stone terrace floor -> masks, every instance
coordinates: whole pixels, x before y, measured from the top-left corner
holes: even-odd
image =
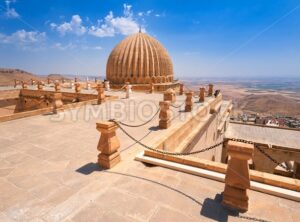
[[[224,184],[219,182],[159,167],[149,166],[133,160],[135,156],[142,148],[138,146],[133,146],[134,143],[119,130],[117,132],[121,142],[121,152],[122,162],[110,170],[101,170],[96,163],[98,151],[96,149],[99,138],[99,133],[95,128],[96,121],[108,118],[97,115],[97,108],[102,108],[106,111],[111,109],[116,111],[121,108],[135,107],[142,102],[150,102],[143,112],[151,115],[150,108],[157,105],[162,98],[161,94],[152,95],[140,93],[134,93],[132,100],[121,99],[122,102],[112,101],[100,106],[86,106],[96,113],[80,108],[61,113],[57,116],[49,115],[37,116],[8,122],[0,123],[0,221],[146,221],[240,221],[235,212],[228,211],[221,206],[221,194],[224,188]],[[274,221],[299,221],[300,215],[300,204],[295,202],[253,191],[249,191],[250,205],[248,213],[239,215]],[[145,141],[160,135],[156,128],[157,118],[150,123],[140,128],[130,128],[129,132],[140,140],[147,135]],[[139,119],[134,119],[132,124],[143,122]],[[116,117],[122,114],[122,110],[115,113]],[[124,93],[112,93],[122,97]],[[177,99],[183,101],[183,96]]]

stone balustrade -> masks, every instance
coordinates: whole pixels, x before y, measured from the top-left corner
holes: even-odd
[[[23,89],[27,89],[28,87],[27,83],[23,81],[21,83]]]
[[[183,95],[184,91],[184,86],[181,82],[179,86],[180,87],[179,90],[179,95]]]
[[[80,93],[81,89],[81,87],[80,83],[77,83],[76,81],[75,87],[75,91],[76,93]]]
[[[60,92],[61,90],[61,86],[59,82],[55,82],[55,84],[54,88],[56,92]]]
[[[61,111],[63,106],[62,97],[62,93],[58,92],[54,92],[56,93],[53,93],[52,98],[53,109],[53,113],[57,113],[60,108]]]
[[[37,84],[37,89],[39,90],[43,90],[43,84],[39,81]]]
[[[154,93],[154,85],[151,81],[150,86],[149,94],[150,92],[151,94]]]
[[[161,101],[159,104],[160,108],[159,119],[159,128],[162,129],[166,129],[170,127],[171,123],[171,118],[172,114],[170,108],[171,101]]]
[[[199,102],[204,102],[205,100],[205,88],[203,87],[200,88],[199,97]]]
[[[108,91],[110,91],[110,82],[106,80],[107,81],[104,81],[105,90]]]
[[[209,84],[208,88],[209,86],[208,91],[208,96],[213,96],[213,84]]]
[[[104,88],[102,83],[98,83],[97,85],[97,89],[96,87],[98,93],[97,100],[97,104],[102,104],[105,100]]]
[[[191,112],[193,108],[193,94],[195,93],[191,92],[186,92],[185,95],[186,93],[185,108],[185,112]]]
[[[228,147],[227,152],[230,157],[227,168],[226,172],[225,183],[225,187],[223,195],[223,200],[222,204],[230,208],[236,209],[242,212],[246,212],[248,209],[248,200],[249,200],[248,196],[247,191],[250,187],[250,180],[248,160],[252,158],[254,149],[254,144],[248,144],[232,141],[228,141]]]
[[[124,97],[127,99],[129,99],[132,93],[132,84],[131,86],[129,82],[124,83],[126,84],[125,88],[126,92],[126,96]]]
[[[172,103],[176,102],[176,98],[175,91],[172,89],[168,89],[168,90],[164,92],[164,101],[170,101]]]
[[[120,144],[119,140],[116,134],[116,131],[118,127],[116,123],[112,122],[99,122],[97,123],[96,124],[96,128],[101,134],[97,148],[100,153],[98,156],[98,163],[101,167],[105,169],[109,169],[113,167],[118,163],[119,163],[121,159],[119,150]]]

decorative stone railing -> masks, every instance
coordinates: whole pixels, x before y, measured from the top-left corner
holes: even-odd
[[[97,148],[100,153],[98,156],[98,163],[101,167],[105,169],[109,169],[113,167],[118,163],[119,163],[121,159],[119,150],[120,144],[118,137],[116,135],[116,131],[118,127],[116,123],[112,122],[100,122],[96,123],[96,129],[101,133],[99,141]]]
[[[228,147],[227,152],[230,157],[227,168],[225,180],[225,187],[223,195],[223,205],[236,209],[242,212],[246,212],[248,209],[248,199],[249,201],[248,195],[246,190],[250,188],[250,178],[248,160],[252,159],[254,148],[254,144],[248,144],[232,141],[228,141]]]

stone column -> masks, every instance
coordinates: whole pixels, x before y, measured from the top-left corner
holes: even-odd
[[[159,122],[159,128],[162,129],[168,129],[171,124],[171,118],[172,114],[171,113],[170,106],[171,102],[169,101],[161,101],[159,104],[160,108],[160,112],[159,117],[160,121]]]
[[[56,92],[60,92],[61,91],[61,87],[59,82],[55,82],[55,87],[54,87]]]
[[[116,129],[119,127],[113,122],[99,122],[97,123],[96,124],[96,128],[101,134],[99,142],[97,148],[100,152],[98,156],[98,163],[101,167],[105,169],[109,169],[116,165],[121,160],[119,151],[118,150],[120,146],[120,143],[118,138],[116,135]]]
[[[109,81],[105,81],[104,83],[105,89],[106,91],[110,91],[110,85]]]
[[[27,89],[28,87],[27,83],[23,81],[21,83],[23,89]]]
[[[180,85],[179,95],[183,95],[184,91],[184,86],[181,82]]]
[[[39,90],[43,90],[43,86],[41,82],[38,82],[37,85],[37,89]]]
[[[105,101],[105,97],[103,85],[104,84],[100,83],[98,85],[97,83],[97,88],[96,88],[98,93],[97,104],[101,104]]]
[[[203,87],[200,88],[199,98],[199,102],[204,102],[205,100],[205,88]]]
[[[248,196],[247,191],[250,187],[250,181],[248,160],[252,158],[253,153],[254,149],[254,144],[247,144],[233,141],[229,141],[227,147],[227,152],[230,157],[227,168],[225,180],[225,187],[223,195],[223,200],[222,204],[228,207],[236,209],[242,212],[246,212],[248,209]]]
[[[154,85],[151,81],[150,85],[150,89],[149,93],[151,93],[151,95],[154,91]]]
[[[185,112],[191,112],[193,108],[193,94],[195,93],[191,92],[186,92],[185,95],[186,93],[185,108]]]
[[[300,179],[300,162],[298,162],[294,161],[294,166],[293,171],[294,169],[294,176],[293,174],[294,178],[299,179]]]
[[[53,113],[57,113],[59,108],[60,109],[62,110],[63,105],[62,98],[62,93],[58,92],[55,92],[52,96],[53,112]]]
[[[75,91],[76,93],[80,93],[81,89],[81,85],[78,83],[76,83],[75,86]]]
[[[14,79],[14,88],[18,87],[17,86],[17,81],[18,80]]]
[[[208,96],[212,96],[213,94],[213,84],[209,84],[208,95]]]
[[[126,92],[126,98],[130,98],[130,96],[132,93],[132,86],[128,83],[126,83],[126,88],[125,86]]]
[[[164,101],[171,101],[169,102],[173,103],[177,100],[176,99],[175,93],[173,89],[168,89],[168,90],[164,92]]]

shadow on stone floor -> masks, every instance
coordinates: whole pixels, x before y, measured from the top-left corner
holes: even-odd
[[[232,210],[225,207],[221,204],[222,202],[222,194],[216,194],[215,198],[214,199],[208,198],[205,199],[200,213],[201,215],[216,221],[228,222],[228,217],[231,216],[235,217],[239,216],[239,212],[236,210]]]
[[[112,171],[103,169],[96,163],[91,162],[77,169],[76,171],[85,175],[88,175],[96,171],[105,173],[112,174],[129,177],[135,179],[142,180],[165,188],[173,191],[189,199],[193,202],[199,205],[200,215],[211,219],[217,221],[223,222],[227,222],[229,216],[252,221],[269,222],[269,221],[253,217],[250,217],[246,215],[240,215],[237,210],[229,209],[225,207],[221,204],[222,202],[222,194],[216,194],[215,199],[207,198],[202,203],[192,196],[178,189],[163,183],[154,180],[139,176],[126,173]]]
[[[99,166],[98,163],[95,163],[91,162],[87,164],[86,164],[83,166],[77,169],[76,172],[86,175],[88,175],[96,171],[104,171],[104,169]]]
[[[156,131],[160,130],[159,126],[153,126],[148,129],[151,131]]]

